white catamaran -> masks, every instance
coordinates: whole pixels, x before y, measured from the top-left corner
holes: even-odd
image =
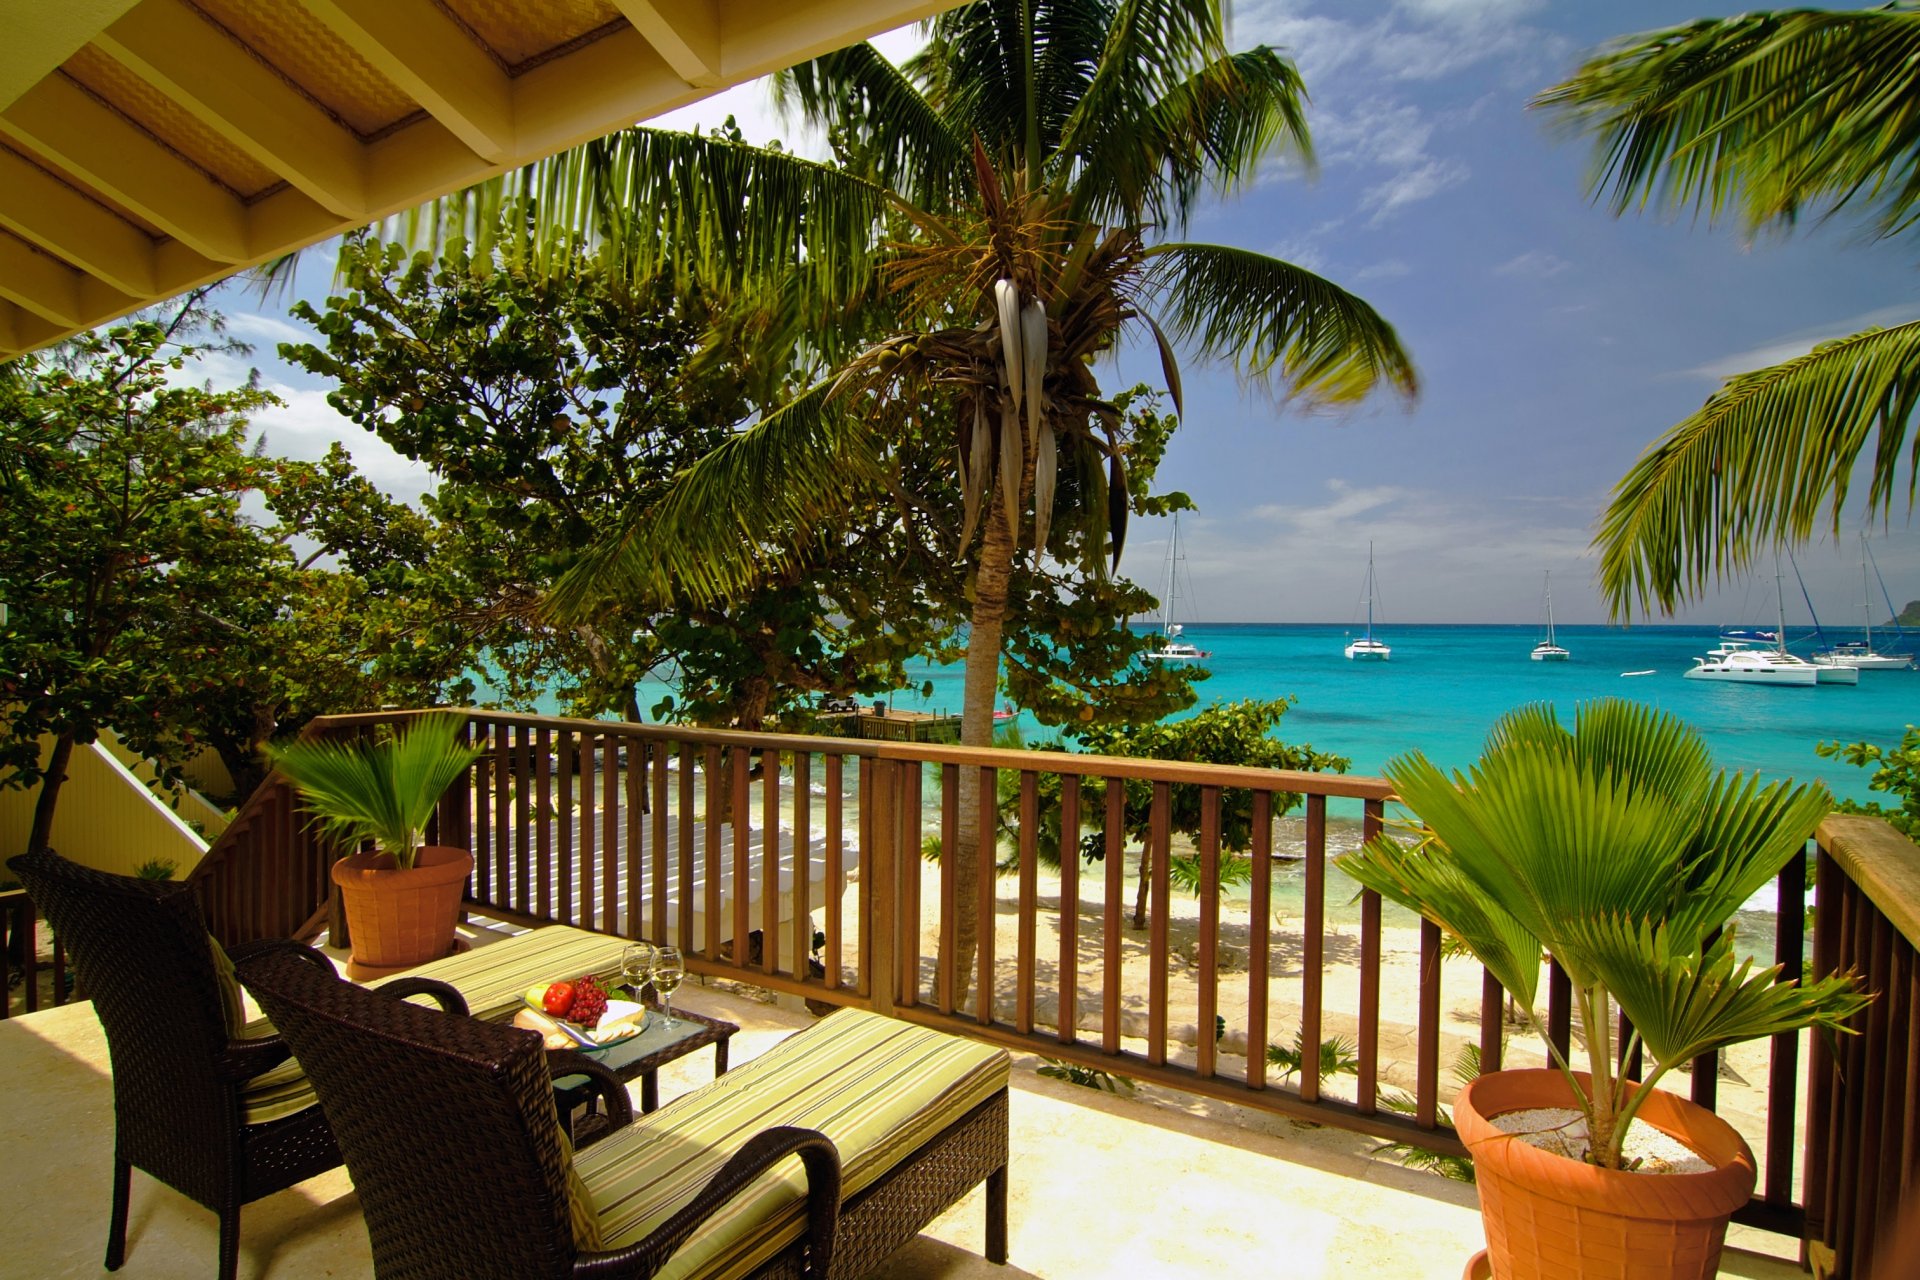
[[[1179,550],[1178,515],[1175,511],[1169,545],[1165,590],[1162,597],[1161,621],[1162,635],[1159,647],[1148,652],[1147,657],[1160,661],[1193,662],[1211,658],[1211,653],[1181,639],[1184,627],[1174,619],[1180,569],[1184,559]]]
[[[1376,594],[1373,547],[1370,541],[1369,547],[1365,587],[1367,610],[1366,630],[1362,638],[1350,642],[1344,649],[1345,657],[1351,660],[1365,660],[1386,661],[1390,656],[1390,647],[1375,638],[1372,631]]]
[[[1531,661],[1567,661],[1570,657],[1570,651],[1556,644],[1551,592],[1551,573],[1547,570],[1545,582],[1546,636],[1543,642],[1536,644],[1531,651]]]
[[[1871,589],[1867,577],[1871,553],[1863,533],[1861,540],[1862,550],[1862,574],[1865,620],[1865,641],[1840,642],[1814,654],[1813,661],[1822,666],[1851,668],[1857,670],[1888,670],[1911,669],[1913,661],[1911,654],[1878,653],[1873,648]],[[1881,592],[1886,595],[1884,581]],[[1887,606],[1891,610],[1890,597]]]

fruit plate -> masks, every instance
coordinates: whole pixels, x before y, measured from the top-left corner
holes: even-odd
[[[523,1001],[530,1008],[544,1016],[584,1049],[590,1051],[604,1049],[640,1033],[647,1019],[647,1010],[640,1004],[630,1000],[608,999],[606,1010],[594,1029],[589,1031],[577,1024],[546,1013],[544,1005],[545,992],[551,984],[543,983],[528,987],[523,993]]]

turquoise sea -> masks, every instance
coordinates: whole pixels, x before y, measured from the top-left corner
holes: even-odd
[[[1721,767],[1764,771],[1769,778],[1821,779],[1837,796],[1867,801],[1869,771],[1817,756],[1812,745],[1822,740],[1897,742],[1908,723],[1920,723],[1920,671],[1863,672],[1859,685],[1791,689],[1755,687],[1684,679],[1682,673],[1715,642],[1714,628],[1560,626],[1556,639],[1573,654],[1565,663],[1535,663],[1528,658],[1539,629],[1521,625],[1394,626],[1378,633],[1393,649],[1386,663],[1352,662],[1342,656],[1351,629],[1339,625],[1194,623],[1183,638],[1214,654],[1205,665],[1212,675],[1196,687],[1202,703],[1287,696],[1298,699],[1281,724],[1282,737],[1350,757],[1354,773],[1377,774],[1394,755],[1418,748],[1444,767],[1464,767],[1476,757],[1490,726],[1504,712],[1528,702],[1551,701],[1567,720],[1578,702],[1606,696],[1628,697],[1669,711],[1704,733]],[[933,683],[932,697],[895,694],[897,708],[958,711],[962,685],[959,666],[914,668],[914,681]],[[1023,714],[1018,724],[1031,743],[1054,735]],[[1623,677],[1622,672],[1645,670],[1652,675]]]

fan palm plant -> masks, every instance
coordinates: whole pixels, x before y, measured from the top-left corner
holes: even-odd
[[[889,472],[890,431],[944,432],[965,508],[945,536],[970,577],[961,742],[989,744],[1009,590],[1021,556],[1068,545],[1089,564],[1121,554],[1128,503],[1121,417],[1103,393],[1093,363],[1132,336],[1158,349],[1177,411],[1182,408],[1174,340],[1311,402],[1351,403],[1382,385],[1413,395],[1416,375],[1392,328],[1364,301],[1301,267],[1239,248],[1171,240],[1203,195],[1245,189],[1261,161],[1280,151],[1311,164],[1302,85],[1294,66],[1272,49],[1230,50],[1218,0],[976,0],[929,21],[926,48],[902,69],[863,44],[815,59],[779,81],[784,103],[834,138],[842,164],[820,164],[720,137],[628,129],[441,204],[430,232],[484,236],[504,200],[525,200],[533,235],[509,250],[536,267],[548,247],[595,237],[609,260],[633,272],[684,271],[806,317],[825,376],[687,471],[673,491],[584,558],[555,594],[561,613],[585,614],[607,597],[721,599],[798,553],[865,490],[903,495]],[[977,873],[978,805],[964,795],[955,857],[963,883]],[[892,336],[860,347],[835,320],[875,306]],[[957,934],[963,974],[973,935],[973,894],[962,894]]]
[[[1546,704],[1517,709],[1497,723],[1476,766],[1451,778],[1418,753],[1395,759],[1385,772],[1420,823],[1408,839],[1379,836],[1337,863],[1361,884],[1426,916],[1463,942],[1508,991],[1531,1023],[1544,949],[1570,977],[1590,1074],[1586,1086],[1549,1036],[1541,1036],[1587,1120],[1591,1163],[1608,1170],[1622,1168],[1622,1140],[1651,1087],[1676,1066],[1732,1044],[1810,1025],[1837,1029],[1866,1003],[1849,975],[1801,984],[1736,959],[1732,916],[1745,900],[1774,879],[1833,805],[1822,786],[1774,783],[1714,770],[1700,736],[1667,714],[1621,699],[1583,705],[1570,732]],[[1639,1044],[1653,1063],[1641,1087],[1634,1090],[1616,1069]],[[1615,1005],[1633,1026],[1627,1044],[1613,1044]]]
[[[301,740],[272,751],[274,766],[294,784],[323,834],[350,853],[370,838],[382,852],[393,856],[397,870],[412,870],[425,829],[444,793],[478,757],[481,749],[460,742],[465,716],[442,712],[422,716],[397,731],[384,731],[373,742],[349,743],[324,740]]]
[[[1866,11],[1789,11],[1701,21],[1632,38],[1586,61],[1572,77],[1535,100],[1596,140],[1593,186],[1618,214],[1639,206],[1736,220],[1747,233],[1792,226],[1808,214],[1863,213],[1876,237],[1900,237],[1914,229],[1920,203],[1920,9],[1901,1]],[[1770,545],[1810,538],[1825,506],[1836,533],[1863,454],[1867,513],[1882,516],[1898,501],[1902,471],[1910,507],[1916,478],[1909,433],[1920,390],[1920,322],[1910,322],[1822,344],[1804,356],[1733,377],[1697,411],[1658,438],[1616,487],[1598,536],[1603,589],[1616,615],[1675,607],[1713,579],[1740,572]]]

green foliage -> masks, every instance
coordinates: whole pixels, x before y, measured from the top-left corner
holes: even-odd
[[[1747,234],[1839,213],[1864,213],[1879,237],[1912,232],[1920,190],[1920,133],[1910,106],[1920,85],[1920,13],[1904,3],[1856,11],[1794,10],[1704,20],[1615,42],[1535,101],[1595,141],[1590,187],[1619,214],[1635,207],[1735,219]],[[1731,377],[1694,415],[1668,429],[1615,488],[1598,537],[1602,588],[1615,615],[1674,608],[1713,581],[1741,572],[1782,540],[1805,541],[1824,515],[1836,533],[1856,482],[1865,480],[1867,514],[1884,514],[1913,492],[1913,451],[1907,437],[1920,396],[1920,327],[1910,323],[1854,334],[1772,367]]]
[[[1132,1094],[1136,1087],[1131,1079],[1099,1069],[1043,1057],[1044,1065],[1036,1069],[1037,1075],[1115,1094]]]
[[[1531,1017],[1544,950],[1570,975],[1585,1035],[1592,1089],[1582,1089],[1550,1039],[1547,1047],[1587,1114],[1596,1164],[1618,1169],[1621,1140],[1639,1104],[1614,1075],[1613,1004],[1634,1024],[1633,1042],[1642,1042],[1654,1064],[1646,1085],[1689,1058],[1749,1039],[1809,1025],[1838,1029],[1866,1003],[1847,976],[1806,985],[1776,981],[1779,971],[1736,962],[1728,921],[1750,895],[1776,877],[1832,806],[1825,790],[1715,771],[1700,736],[1665,714],[1625,700],[1602,700],[1582,706],[1569,732],[1545,703],[1513,711],[1498,721],[1476,766],[1451,778],[1418,753],[1394,759],[1385,772],[1422,825],[1407,825],[1404,837],[1380,836],[1336,863],[1363,885],[1422,914],[1461,939]]]
[[[1343,1074],[1357,1075],[1360,1064],[1357,1041],[1350,1037],[1335,1036],[1321,1041],[1318,1052],[1319,1078],[1324,1079]],[[1291,1080],[1298,1076],[1306,1061],[1304,1031],[1298,1032],[1292,1046],[1269,1044],[1266,1048],[1267,1064],[1281,1070],[1283,1080]]]
[[[1384,1142],[1372,1148],[1374,1154],[1390,1154],[1408,1167],[1428,1171],[1452,1181],[1474,1184],[1477,1175],[1471,1157],[1436,1152],[1409,1142]],[[1470,1044],[1463,1047],[1451,1066],[1451,1074],[1460,1086],[1470,1083],[1482,1073],[1479,1045]],[[1396,1114],[1411,1116],[1418,1113],[1418,1099],[1397,1089],[1383,1089],[1379,1096],[1379,1105]],[[1439,1104],[1436,1108],[1436,1119],[1441,1126],[1453,1127],[1452,1109]]]
[[[177,864],[173,859],[148,859],[140,864],[135,871],[135,878],[152,881],[171,881],[177,868]]]
[[[1909,724],[1898,747],[1885,747],[1865,742],[1843,744],[1837,741],[1817,744],[1815,750],[1823,758],[1839,758],[1854,766],[1875,769],[1868,788],[1897,797],[1899,804],[1896,809],[1877,802],[1839,801],[1837,808],[1843,812],[1881,817],[1911,839],[1920,839],[1920,728]]]
[[[480,748],[460,741],[467,718],[459,713],[436,712],[413,718],[397,730],[382,726],[371,741],[300,740],[272,751],[275,767],[292,781],[323,833],[346,852],[352,852],[369,838],[402,869],[412,868],[420,839],[442,796],[482,752]]]

